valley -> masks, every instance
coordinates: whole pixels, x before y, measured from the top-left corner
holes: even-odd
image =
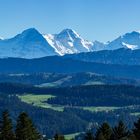
[[[123,107],[108,107],[104,106],[100,107],[92,106],[87,107],[89,106],[82,107],[84,106],[73,106],[61,105],[57,105],[49,104],[48,105],[47,100],[55,97],[56,96],[48,95],[44,95],[28,94],[23,94],[25,95],[21,95],[17,96],[21,99],[21,101],[32,105],[35,106],[43,108],[47,108],[58,111],[64,111],[64,108],[71,108],[69,107],[80,109],[87,110],[92,112],[96,112],[100,111],[98,112],[106,111],[104,112],[112,111],[116,109],[120,109],[122,108],[123,110]]]
[[[112,126],[116,123],[123,117],[126,123],[129,118],[129,128],[132,128],[133,121],[139,117],[140,107],[140,89],[138,86],[118,85],[97,85],[68,87],[54,87],[46,88],[26,85],[14,83],[0,83],[0,106],[1,104],[0,111],[4,110],[8,107],[12,115],[14,121],[18,113],[23,111],[23,110],[27,112],[33,119],[33,121],[39,129],[41,133],[46,134],[50,137],[54,135],[56,131],[65,134],[70,134],[80,132],[85,132],[88,127],[94,128],[97,125],[99,125],[105,121],[108,121]],[[50,131],[50,127],[52,128]]]

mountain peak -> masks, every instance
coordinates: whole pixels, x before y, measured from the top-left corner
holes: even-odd
[[[140,36],[140,32],[138,31],[133,31],[129,33],[126,33],[126,34],[122,36],[122,38],[127,37],[139,37]]]
[[[135,32],[140,34],[140,30],[134,30],[136,31],[132,31]]]
[[[122,48],[127,48],[132,50],[139,49],[140,49],[140,32],[136,31],[132,31],[132,32],[127,33],[119,37],[111,42],[107,45],[107,49],[112,50]]]
[[[61,33],[66,33],[64,32],[69,33],[74,33],[75,31],[73,29],[67,28],[63,30],[62,29]]]
[[[34,35],[32,34],[40,34],[38,30],[34,28],[30,28],[25,30],[20,34],[26,34],[26,35],[30,34]]]
[[[59,39],[60,38],[70,38],[75,39],[76,38],[80,38],[80,36],[75,30],[69,29],[68,28],[63,30],[58,34]]]
[[[25,41],[41,41],[42,40],[43,42],[44,39],[42,35],[41,33],[40,35],[40,32],[34,28],[30,28],[26,30],[25,30],[20,34],[19,34],[16,36],[15,37],[16,39],[20,39],[19,38]]]

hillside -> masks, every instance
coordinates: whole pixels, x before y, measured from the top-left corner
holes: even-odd
[[[137,118],[140,111],[139,107],[140,103],[140,87],[118,85],[118,86],[99,85],[97,86],[83,86],[64,88],[40,88],[29,86],[16,84],[4,83],[0,83],[0,112],[8,108],[11,114],[13,119],[15,120],[17,116],[20,112],[25,111],[33,118],[33,121],[42,134],[46,134],[49,136],[53,136],[56,132],[56,131],[64,134],[68,134],[78,132],[84,132],[90,123],[94,128],[94,124],[100,124],[105,121],[108,121],[112,125],[125,116],[125,122],[129,121],[129,127],[132,127],[133,121]],[[56,98],[52,98],[44,100],[41,101],[42,104],[45,104],[42,107],[41,104],[37,104],[38,100],[35,100],[35,97],[40,98],[38,97],[50,95],[56,96]],[[57,110],[57,111],[52,108],[47,108],[48,104],[56,108],[62,106],[64,111]],[[26,95],[28,97],[30,92],[30,103],[28,102],[29,98],[25,100]],[[24,96],[24,100],[22,100]],[[119,99],[119,104],[118,102]]]
[[[69,74],[51,73],[41,73],[23,74],[0,74],[0,82],[18,83],[25,84],[33,85],[41,87],[63,87],[70,86],[87,85],[100,85],[109,84],[114,85],[118,84],[133,85],[138,85],[140,84],[140,80],[137,80],[125,78],[118,78],[111,76],[106,76],[89,72],[85,72],[87,73],[77,73]]]
[[[0,59],[0,65],[3,67],[0,67],[0,73],[13,73],[17,74],[26,73],[39,73],[43,72],[54,73],[70,73],[87,72],[91,72],[104,75],[118,77],[126,78],[139,79],[140,77],[140,72],[139,74],[140,68],[140,66],[136,65],[131,65],[133,66],[127,65],[122,65],[108,64],[96,63],[90,62],[86,62],[75,60],[69,58],[69,59],[57,56],[53,56],[51,57],[47,57],[36,59],[28,59],[12,58]]]

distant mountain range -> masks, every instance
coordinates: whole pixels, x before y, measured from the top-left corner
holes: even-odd
[[[132,31],[134,32],[128,33],[127,33],[110,42],[104,43],[99,42],[97,41],[91,42],[84,39],[75,31],[71,29],[66,29],[61,32],[58,34],[43,34],[39,33],[36,29],[32,28],[26,30],[12,38],[8,39],[6,39],[0,38],[0,56],[1,58],[6,57],[29,58],[29,59],[34,58],[38,58],[48,56],[59,55],[61,56],[67,54],[72,54],[86,52],[91,52],[105,50],[114,50],[122,48],[127,48],[133,50],[140,49],[140,32]]]

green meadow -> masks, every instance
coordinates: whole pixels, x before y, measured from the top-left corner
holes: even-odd
[[[39,95],[29,94],[26,94],[18,96],[21,100],[23,102],[34,105],[35,106],[41,107],[44,108],[48,108],[58,111],[63,111],[64,107],[56,106],[52,105],[47,103],[47,101],[49,98],[53,98],[56,96],[48,95]]]
[[[31,104],[38,107],[47,108],[58,111],[63,111],[66,106],[56,105],[48,104],[47,101],[48,99],[56,97],[52,95],[44,95],[28,94],[23,94],[25,95],[21,95],[17,96],[21,99],[21,101],[26,103]],[[86,110],[93,112],[107,111],[105,112],[116,110],[114,109],[119,109],[119,107],[105,107],[107,106],[103,107],[105,106],[101,107],[93,107],[95,106],[83,107],[75,106],[73,107],[78,108]]]

